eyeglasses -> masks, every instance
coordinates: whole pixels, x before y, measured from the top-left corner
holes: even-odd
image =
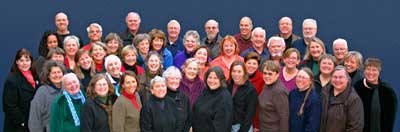
[[[264,75],[272,76],[276,74],[276,72],[263,72],[263,76]]]
[[[309,77],[298,75],[295,77],[298,79],[303,79],[307,80],[311,78]]]

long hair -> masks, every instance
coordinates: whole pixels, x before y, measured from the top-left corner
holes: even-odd
[[[105,79],[109,88],[108,95],[113,95],[114,93],[114,86],[111,82],[106,76],[105,74],[96,74],[91,80],[88,86],[87,91],[87,97],[92,98],[90,99],[94,99],[97,95],[95,91],[95,86],[98,81],[102,79]]]
[[[227,85],[226,81],[225,76],[222,69],[221,68],[217,66],[212,66],[214,67],[209,68],[205,74],[204,79],[204,81],[207,87],[209,87],[207,83],[208,75],[209,77],[210,73],[214,72],[219,79],[220,81],[220,88],[226,88],[227,86]]]
[[[298,112],[297,113],[298,116],[300,116],[304,114],[304,110],[305,104],[309,97],[309,95],[310,95],[313,88],[313,83],[312,83],[314,79],[313,73],[312,73],[311,69],[307,67],[303,67],[300,71],[304,71],[310,78],[309,77],[311,84],[309,90],[308,88],[304,98],[300,108]]]
[[[17,63],[16,65],[17,60],[21,59],[22,57],[26,57],[30,59],[31,61],[30,67],[29,69],[31,72],[33,77],[37,77],[36,67],[35,69],[34,64],[34,62],[33,57],[30,51],[25,48],[22,48],[18,50],[15,56],[15,58],[13,62],[13,64],[11,68],[10,73],[16,73],[21,71],[18,68]]]
[[[56,36],[57,40],[58,47],[61,47],[62,43],[57,33],[49,30],[49,31],[44,32],[40,41],[39,45],[38,52],[40,56],[46,57],[49,51],[47,44],[48,40],[48,37],[52,35]]]
[[[228,82],[232,82],[232,84],[234,83],[232,77],[233,67],[236,66],[241,66],[243,70],[243,74],[245,75],[242,76],[242,80],[244,80],[240,83],[243,83],[247,81],[249,77],[246,67],[244,62],[240,61],[234,61],[231,66],[229,72],[229,79],[230,81]]]

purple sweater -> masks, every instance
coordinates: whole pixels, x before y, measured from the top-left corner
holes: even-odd
[[[179,90],[183,93],[189,97],[190,105],[192,108],[194,104],[198,97],[202,92],[205,88],[205,85],[203,81],[197,76],[193,81],[189,80],[184,76],[186,75],[181,75],[183,76],[181,81],[180,84]]]

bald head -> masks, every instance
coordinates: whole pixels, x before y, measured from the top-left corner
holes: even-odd
[[[55,23],[57,30],[58,33],[63,34],[67,34],[69,33],[68,28],[69,22],[68,17],[65,13],[61,12],[60,12],[56,14],[55,17]]]
[[[242,37],[247,39],[250,38],[251,34],[251,31],[253,27],[252,21],[250,17],[244,16],[246,17],[242,17],[240,21],[239,27],[240,29],[240,33]]]
[[[208,20],[205,24],[205,29],[207,36],[208,39],[210,40],[214,40],[217,36],[219,32],[219,25],[217,21],[213,19]]]
[[[292,22],[291,18],[287,17],[282,17],[279,21],[279,26],[280,34],[285,38],[291,37],[290,36],[292,33],[293,25],[292,27]]]
[[[133,33],[135,35],[138,31],[140,26],[141,20],[140,15],[136,12],[129,12],[126,17],[126,24],[131,33]]]

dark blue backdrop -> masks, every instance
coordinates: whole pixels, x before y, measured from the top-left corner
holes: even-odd
[[[260,26],[266,29],[268,36],[278,32],[277,22],[281,16],[290,16],[294,21],[294,33],[301,35],[301,21],[306,18],[314,18],[318,20],[318,36],[323,39],[326,45],[330,47],[333,40],[339,37],[347,39],[351,50],[357,50],[363,53],[364,57],[380,57],[384,63],[382,78],[391,84],[395,88],[399,99],[398,68],[399,64],[396,53],[400,50],[398,35],[400,19],[396,13],[400,12],[400,1],[394,0],[366,0],[360,1],[336,0],[329,1],[311,0],[294,1],[282,0],[273,1],[261,0],[209,0],[189,1],[181,0],[155,1],[149,0],[145,1],[131,0],[122,1],[102,0],[90,0],[80,1],[76,0],[64,1],[22,1],[17,0],[13,1],[3,1],[0,7],[1,18],[0,23],[0,40],[2,44],[0,60],[0,81],[2,86],[11,66],[16,51],[23,47],[30,49],[36,57],[40,37],[45,30],[54,28],[54,16],[57,11],[64,11],[69,15],[71,32],[77,33],[87,42],[86,28],[89,23],[96,22],[103,26],[103,35],[112,32],[118,32],[123,31],[125,27],[124,20],[126,13],[130,11],[138,11],[142,17],[142,27],[147,30],[154,28],[159,28],[165,30],[167,22],[171,19],[178,19],[181,23],[182,29],[181,34],[190,29],[198,30],[204,37],[204,22],[211,18],[220,22],[220,30],[223,35],[238,33],[238,21],[243,16],[251,16],[254,26]],[[0,113],[0,129],[3,125],[4,112]],[[395,130],[400,130],[399,116],[398,115]],[[3,90],[0,90],[1,96]]]

